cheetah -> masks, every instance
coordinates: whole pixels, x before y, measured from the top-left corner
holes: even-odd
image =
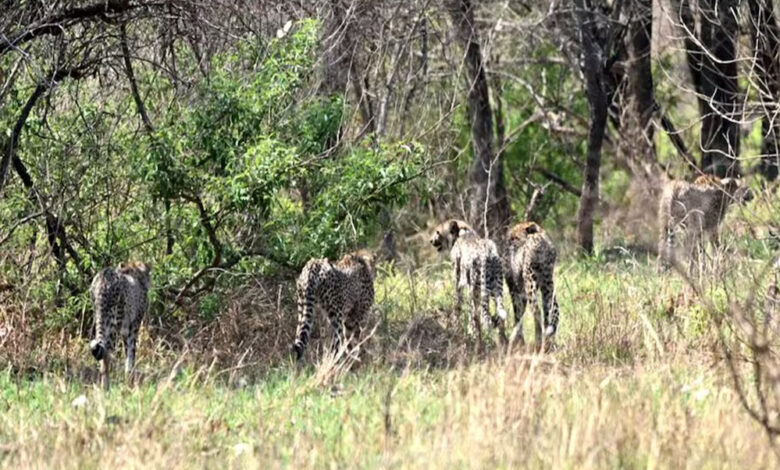
[[[338,352],[344,339],[356,339],[360,337],[363,325],[374,301],[374,282],[376,275],[374,255],[365,249],[346,255],[335,263],[325,258],[308,260],[297,280],[298,322],[296,337],[293,346],[293,352],[297,361],[301,361],[310,336],[315,306],[324,309],[333,330],[333,350]]]
[[[95,314],[95,337],[90,343],[90,349],[94,358],[100,362],[102,386],[107,390],[109,386],[109,375],[110,363],[117,331],[121,334],[126,351],[125,372],[131,378],[134,369],[136,344],[140,324],[148,308],[148,294],[151,283],[151,266],[142,262],[121,263],[117,268],[104,268],[93,279],[90,291]]]
[[[541,347],[542,341],[553,337],[557,331],[559,318],[559,307],[556,297],[553,277],[557,256],[557,251],[550,238],[541,226],[533,222],[523,222],[515,225],[509,229],[507,235],[509,259],[506,280],[512,299],[515,321],[515,325],[510,338],[510,344],[524,344],[522,319],[528,302],[530,301],[534,312],[536,340]],[[544,318],[541,317],[537,302],[537,292],[541,293]]]
[[[464,287],[470,291],[471,301],[471,325],[478,339],[477,347],[481,349],[481,323],[495,326],[498,330],[499,341],[503,344],[507,343],[504,328],[506,316],[502,298],[503,284],[503,272],[502,263],[495,243],[491,240],[479,237],[475,231],[464,221],[451,219],[436,227],[429,241],[440,253],[449,247],[456,297],[456,318],[460,318],[462,309],[462,291]],[[490,317],[490,303],[491,297],[495,304],[496,316]]]
[[[666,267],[675,261],[674,242],[678,232],[687,232],[691,239],[690,247],[694,249],[691,253],[691,263],[702,245],[705,233],[714,246],[719,245],[719,228],[731,204],[752,201],[753,193],[737,179],[733,178],[720,179],[711,175],[704,175],[697,178],[693,183],[677,180],[666,181],[659,204],[659,238],[658,255],[661,267]]]

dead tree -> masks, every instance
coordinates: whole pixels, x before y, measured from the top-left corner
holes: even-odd
[[[761,160],[758,170],[769,182],[777,179],[780,168],[780,125],[778,121],[780,93],[780,32],[774,12],[772,2],[768,0],[749,0],[750,17],[749,21],[757,73],[757,87],[763,115],[762,120],[762,129]]]
[[[488,84],[474,16],[474,4],[469,0],[455,0],[448,3],[449,12],[453,22],[455,34],[464,52],[463,56],[468,86],[468,95],[467,104],[474,157],[469,176],[469,217],[474,227],[479,227],[484,236],[499,236],[504,233],[511,216],[504,180],[502,155],[495,152],[493,117],[491,109]]]
[[[599,19],[594,7],[585,0],[577,0],[575,4],[577,9],[576,15],[579,28],[581,52],[581,67],[585,80],[585,85],[590,117],[587,141],[586,164],[578,212],[578,223],[577,236],[580,247],[586,254],[592,254],[594,246],[593,235],[593,222],[599,199],[599,172],[601,164],[601,153],[605,134],[608,115],[609,95],[607,88],[607,44],[603,32],[599,30]]]
[[[654,88],[651,67],[652,17],[653,0],[634,0],[627,5],[629,21],[626,42],[628,57],[627,70],[626,107],[622,124],[634,130],[636,135],[631,135],[631,145],[635,147],[633,157],[643,163],[655,161],[655,154],[653,142],[654,128],[651,121],[654,110]]]
[[[697,97],[702,122],[699,140],[701,155],[700,169],[704,172],[717,175],[721,177],[739,175],[740,169],[738,158],[740,151],[739,118],[739,93],[736,48],[738,32],[737,14],[738,0],[701,0],[694,5],[688,0],[673,3],[679,14],[679,20],[684,32],[687,62]]]

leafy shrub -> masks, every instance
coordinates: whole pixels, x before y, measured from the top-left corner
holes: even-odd
[[[213,71],[185,93],[140,66],[136,71],[154,128],[152,133],[140,128],[132,99],[125,90],[98,105],[89,104],[52,110],[49,116],[31,115],[22,154],[39,182],[50,186],[53,197],[67,198],[60,213],[82,262],[79,267],[70,262],[62,271],[50,266],[38,289],[43,304],[57,304],[61,309],[52,325],[75,324],[88,302],[89,273],[132,257],[153,263],[154,299],[171,299],[201,268],[220,267],[203,278],[192,290],[212,283],[215,275],[228,269],[237,274],[268,273],[279,265],[299,267],[311,256],[336,256],[357,245],[370,245],[379,227],[380,213],[406,201],[412,181],[423,173],[425,150],[414,142],[385,142],[372,137],[354,146],[341,142],[343,96],[312,93],[318,40],[318,23],[304,20],[288,35],[265,44],[241,40],[230,53],[215,57]],[[0,202],[0,222],[13,221],[35,210],[18,186]],[[214,318],[221,307],[218,292],[197,302],[202,319]],[[10,263],[2,267],[9,277],[23,277]],[[56,92],[68,95],[83,92],[66,84]],[[12,249],[24,250],[25,239],[15,237]],[[70,286],[71,301],[63,301],[62,284]],[[47,133],[51,129],[66,136],[59,141]],[[30,237],[33,227],[20,229],[18,235]],[[217,289],[231,287],[223,280],[216,280]],[[39,236],[36,242],[45,251],[46,240]],[[21,100],[11,100],[11,108],[18,110]],[[15,114],[1,114],[4,122]]]

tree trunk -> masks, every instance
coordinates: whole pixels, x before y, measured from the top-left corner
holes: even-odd
[[[629,25],[627,45],[628,55],[628,101],[627,105],[628,119],[622,119],[636,131],[636,141],[633,132],[630,136],[633,143],[633,157],[643,163],[655,162],[655,152],[653,140],[654,134],[654,128],[650,122],[654,111],[654,89],[651,68],[652,16],[653,0],[635,0],[629,4],[629,14],[633,19]]]
[[[698,34],[695,33],[694,11],[689,0],[682,0],[681,19],[687,29],[686,38],[687,60],[697,94],[702,123],[700,135],[700,146],[702,153],[700,169],[704,172],[717,175],[722,177],[738,175],[740,171],[738,159],[740,140],[738,120],[738,91],[736,53],[736,40],[738,32],[738,25],[734,15],[738,7],[737,0],[699,0],[698,5],[699,21],[701,25]]]
[[[324,35],[323,42],[323,78],[320,89],[321,93],[326,95],[335,94],[345,94],[347,87],[353,50],[353,46],[349,27],[351,22],[349,7],[344,0],[330,0],[328,15],[323,24]]]
[[[504,183],[503,158],[494,151],[493,118],[489,98],[489,91],[482,54],[480,48],[474,16],[474,6],[470,0],[456,0],[451,2],[449,10],[453,21],[456,35],[465,52],[464,57],[468,82],[468,109],[474,158],[469,177],[469,218],[474,227],[485,236],[491,236],[500,240],[511,218],[511,214]]]
[[[654,142],[654,129],[652,118],[655,112],[654,87],[651,65],[652,21],[653,0],[633,0],[626,3],[621,20],[627,25],[625,39],[617,44],[622,46],[622,67],[613,67],[622,73],[618,88],[618,100],[620,112],[620,134],[618,142],[618,155],[629,169],[629,183],[625,196],[628,203],[625,211],[614,212],[615,222],[626,228],[627,234],[640,242],[653,243],[657,241],[649,236],[658,232],[654,229],[658,216],[654,209],[659,195],[661,172],[658,166]]]
[[[594,216],[599,200],[599,174],[601,159],[601,152],[608,115],[608,94],[606,88],[605,66],[606,60],[602,46],[598,41],[598,36],[595,30],[595,19],[591,11],[586,5],[585,0],[578,0],[576,4],[578,21],[581,36],[582,56],[582,71],[585,78],[587,100],[589,105],[590,120],[587,143],[586,165],[578,212],[578,242],[582,250],[587,254],[593,254],[593,234]]]
[[[763,108],[761,158],[759,171],[769,182],[777,179],[780,166],[780,125],[777,121],[776,113],[780,105],[780,45],[780,31],[774,13],[771,0],[749,0],[750,14],[750,26],[755,55],[757,62],[759,97]]]
[[[125,69],[136,108],[148,137],[153,140],[153,146],[158,146],[155,136],[155,130],[149,117],[138,87],[132,63],[129,45],[127,38],[127,28],[125,23],[120,24],[120,41]],[[173,251],[174,241],[170,218],[171,200],[165,196],[164,201],[165,216],[164,221],[164,227],[166,235],[166,249],[165,254],[170,255]]]

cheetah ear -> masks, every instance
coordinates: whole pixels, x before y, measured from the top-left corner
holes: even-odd
[[[526,234],[531,234],[540,232],[539,231],[539,227],[536,223],[532,222],[531,222],[526,226],[525,230]]]
[[[457,221],[453,220],[450,223],[449,228],[450,234],[457,236],[459,233],[460,229],[459,224]]]
[[[727,177],[720,180],[722,187],[726,188],[727,191],[732,192],[737,190],[740,186],[740,182],[738,179],[731,177]]]
[[[127,263],[123,262],[120,262],[117,269],[120,270],[122,270],[126,268],[127,267]]]

